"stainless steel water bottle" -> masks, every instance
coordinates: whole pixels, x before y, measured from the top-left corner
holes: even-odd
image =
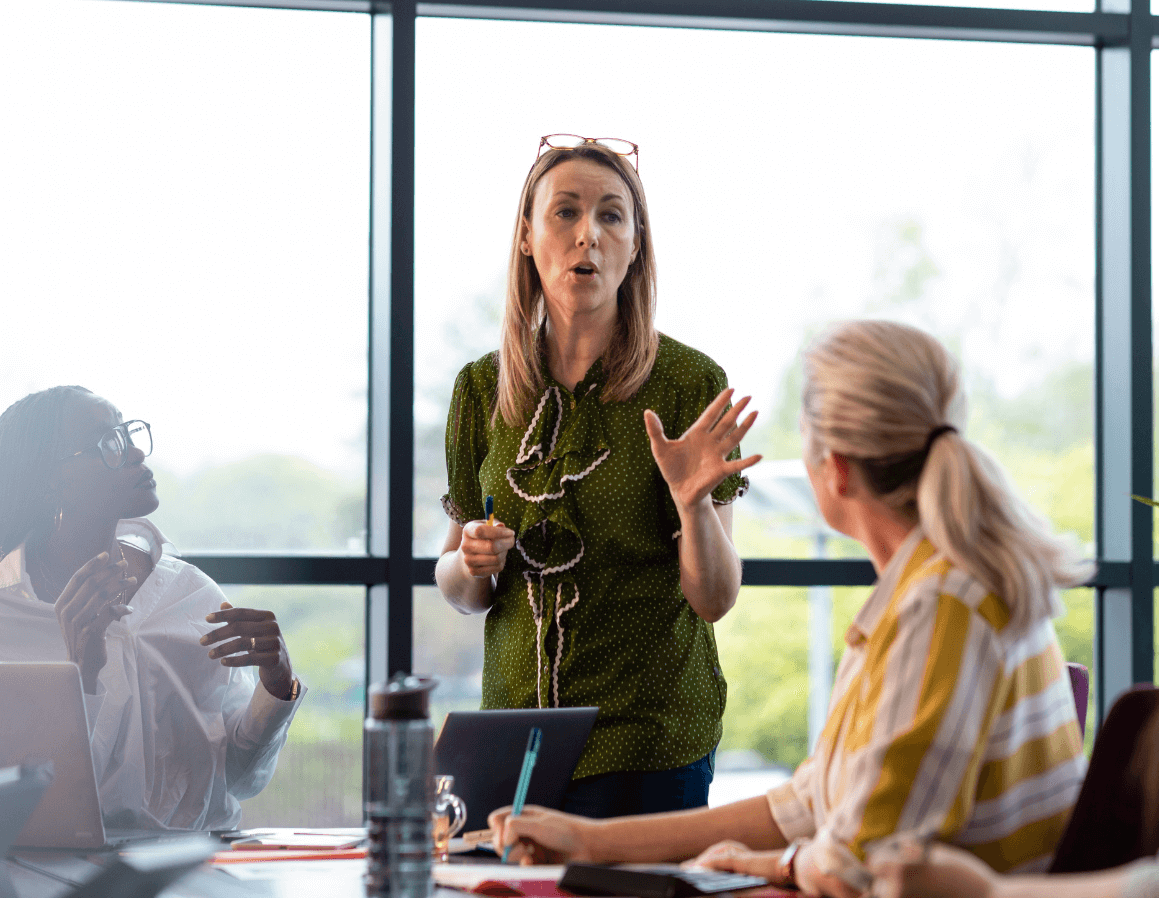
[[[399,674],[386,683],[372,685],[369,695],[369,714],[364,726],[365,814],[369,840],[367,881],[367,895],[399,898],[427,898],[432,892],[432,813],[434,808],[433,731],[429,717],[429,696],[437,680]]]

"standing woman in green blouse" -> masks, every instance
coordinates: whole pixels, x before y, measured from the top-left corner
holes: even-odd
[[[544,138],[521,193],[511,252],[500,349],[464,367],[456,380],[446,433],[449,491],[442,501],[451,521],[435,576],[445,599],[463,613],[486,612],[483,708],[512,708],[596,705],[601,710],[569,791],[566,810],[601,817],[703,806],[707,798],[726,694],[711,624],[734,606],[741,582],[741,565],[731,539],[731,504],[748,486],[741,472],[760,457],[740,458],[739,445],[757,413],[738,419],[749,398],[732,405],[724,371],[707,356],[655,331],[655,262],[643,188],[635,168],[639,148],[626,141],[554,135]],[[495,523],[485,521],[484,499],[494,496]]]

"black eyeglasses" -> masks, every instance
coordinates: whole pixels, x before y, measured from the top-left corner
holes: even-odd
[[[90,451],[94,448],[98,449],[105,466],[111,469],[118,469],[125,464],[128,446],[133,446],[141,450],[146,458],[151,454],[153,447],[150,425],[143,420],[131,420],[120,424],[103,434],[96,445],[87,447],[59,460],[66,461]]]
[[[634,157],[633,164],[634,169],[638,172],[638,164],[639,158],[638,145],[630,141],[617,138],[590,138],[572,134],[554,134],[541,137],[537,153],[537,160],[542,153],[545,146],[550,149],[563,150],[573,150],[588,144],[595,144],[609,150],[617,155],[628,157]]]

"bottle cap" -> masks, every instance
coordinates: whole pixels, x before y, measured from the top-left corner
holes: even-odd
[[[429,719],[430,692],[439,684],[435,677],[410,675],[399,673],[394,676],[386,683],[379,682],[371,686],[369,692],[369,710],[371,718],[383,720]]]

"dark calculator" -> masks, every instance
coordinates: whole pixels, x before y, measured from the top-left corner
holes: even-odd
[[[769,885],[765,878],[744,874],[711,870],[688,870],[672,865],[652,865],[613,866],[593,864],[569,864],[558,885],[561,889],[580,895],[615,896],[635,896],[639,898],[687,898],[735,891]]]

